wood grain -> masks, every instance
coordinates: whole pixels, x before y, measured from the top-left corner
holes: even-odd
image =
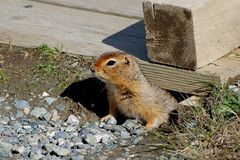
[[[51,4],[63,6],[82,10],[86,10],[96,12],[102,13],[119,16],[137,19],[143,19],[142,4],[143,0],[96,0],[31,0],[34,1],[41,2]]]
[[[137,56],[141,57],[141,55],[146,54],[145,46],[144,33],[141,32],[145,29],[142,23],[139,28],[138,20],[120,17],[92,12],[73,9],[51,5],[25,0],[0,0],[0,17],[1,21],[0,26],[0,42],[5,43],[9,43],[10,40],[12,44],[28,47],[35,47],[41,44],[46,43],[53,47],[59,47],[63,46],[65,50],[71,53],[76,53],[84,55],[97,55],[103,52],[117,50],[132,51]],[[32,5],[32,8],[26,8],[27,5]],[[134,28],[134,33],[131,28],[132,27]],[[128,39],[123,37],[127,35]],[[143,35],[142,37],[137,35]],[[128,43],[128,46],[124,45]]]
[[[199,72],[195,72],[188,70],[178,69],[176,68],[163,65],[149,63],[149,62],[138,60],[138,63],[143,73],[151,83],[155,84],[165,89],[177,91],[182,92],[195,94],[199,95],[203,95],[205,91],[209,89],[208,84],[213,81],[219,81],[220,83],[220,79],[218,76],[214,76],[210,73],[206,74],[203,74]]]
[[[148,56],[151,61],[176,66],[183,68],[191,69],[195,69],[196,59],[193,31],[193,27],[192,16],[191,10],[170,5],[158,4],[158,3],[153,5],[149,2],[143,5],[144,9],[145,25],[146,30],[148,35],[149,34],[152,36],[147,36],[147,40]]]
[[[226,82],[230,79],[228,78],[233,78],[238,76],[239,78],[240,74],[240,57],[232,52],[232,53],[216,61],[211,63],[208,65],[201,68],[197,70],[198,73],[207,74],[211,73],[212,74],[216,75],[216,76],[220,77],[220,82],[223,83],[228,83]],[[239,51],[240,51],[240,49],[236,49]]]
[[[227,1],[221,0],[212,0],[186,1],[178,0],[180,1],[164,0],[146,0],[144,3],[144,9],[147,34],[146,37],[147,38],[148,54],[152,61],[194,70],[204,66],[220,58],[232,50],[240,45],[240,20],[240,0],[231,0]],[[151,36],[147,36],[150,32]],[[151,18],[148,16],[154,16]]]

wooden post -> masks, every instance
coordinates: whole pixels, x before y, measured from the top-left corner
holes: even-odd
[[[143,2],[143,7],[147,42],[148,56],[151,61],[171,65],[193,70],[206,65],[218,59],[240,45],[240,0],[231,0],[227,1],[221,0],[193,0],[189,1],[177,0],[147,0]]]

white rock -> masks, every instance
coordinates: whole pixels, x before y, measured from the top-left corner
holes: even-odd
[[[107,122],[107,124],[114,125],[118,124],[117,123],[117,121],[113,116],[109,118]]]
[[[43,92],[41,96],[44,97],[50,96],[49,95],[47,92]]]
[[[51,119],[52,121],[56,121],[61,118],[60,117],[58,114],[58,111],[54,109],[54,110],[51,111],[52,115]]]
[[[58,141],[58,145],[60,146],[66,143],[66,140],[64,138],[60,138],[56,141]]]
[[[25,107],[27,108],[23,108],[22,112],[27,115],[27,113],[28,115],[30,111],[30,107]]]

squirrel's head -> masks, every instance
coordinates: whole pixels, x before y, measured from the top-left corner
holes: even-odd
[[[91,67],[90,69],[95,76],[106,81],[108,81],[112,83],[117,83],[120,81],[124,81],[132,79],[135,79],[136,75],[140,74],[139,73],[139,68],[133,57],[123,52],[108,52],[110,53],[105,53],[101,55]]]

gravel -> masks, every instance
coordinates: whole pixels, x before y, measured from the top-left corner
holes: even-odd
[[[108,159],[108,156],[104,155],[104,154],[113,150],[125,144],[131,144],[135,145],[141,142],[146,131],[137,120],[127,120],[123,125],[117,125],[116,119],[112,117],[106,123],[97,121],[95,122],[89,122],[83,123],[80,116],[72,114],[67,116],[64,121],[61,115],[64,115],[64,111],[66,107],[62,102],[58,104],[58,99],[56,98],[50,97],[49,93],[45,92],[39,96],[39,102],[40,106],[31,106],[31,100],[25,100],[21,99],[19,100],[15,97],[10,97],[6,98],[0,96],[0,103],[1,109],[7,112],[0,112],[0,159],[8,158],[23,159],[40,159],[45,160],[63,159],[80,160],[89,158],[92,154],[96,159]],[[123,157],[126,155],[124,159],[127,159],[128,154],[123,153]],[[41,103],[45,100],[46,104]],[[56,106],[52,104],[56,102]],[[4,107],[9,105],[9,108]]]
[[[8,143],[2,142],[0,142],[0,157],[5,158],[9,158],[13,157],[13,156],[11,152],[12,145]]]
[[[46,101],[48,105],[52,105],[57,99],[52,97],[46,97],[44,100]]]
[[[70,115],[67,120],[66,123],[70,125],[79,125],[79,120],[76,116],[72,115]]]
[[[37,117],[35,118],[39,118],[39,117],[44,115],[48,113],[48,112],[45,108],[41,107],[35,107],[30,113],[30,115]]]
[[[16,107],[14,108],[21,109],[25,108],[30,107],[29,101],[28,103],[26,100],[19,100],[21,101],[17,101],[14,106]]]

